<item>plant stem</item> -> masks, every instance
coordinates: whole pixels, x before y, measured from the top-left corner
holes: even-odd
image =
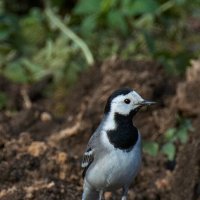
[[[58,28],[68,37],[79,46],[82,50],[89,65],[93,65],[94,63],[94,59],[92,54],[85,42],[79,37],[70,29],[54,14],[50,8],[51,7],[47,7],[45,11],[45,12],[47,16],[54,25]]]

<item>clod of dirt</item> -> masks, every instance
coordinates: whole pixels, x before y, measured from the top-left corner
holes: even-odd
[[[43,142],[35,141],[33,142],[32,142],[30,146],[29,146],[27,151],[29,151],[27,152],[33,156],[37,157],[41,155],[46,151],[47,147],[47,145]]]
[[[46,112],[43,112],[43,114],[42,112],[40,117],[41,121],[46,122],[53,120],[52,119],[52,115],[51,117],[50,113]]]
[[[177,94],[175,102],[176,102],[178,109],[179,109],[184,113],[189,116],[192,115],[190,116],[198,115],[200,112],[200,86],[200,78],[199,80],[200,74],[200,60],[196,60],[198,61],[193,61],[191,62],[192,66],[187,70],[186,77],[186,82],[180,83],[177,88]]]
[[[198,60],[193,60],[191,61],[191,65],[188,69],[186,73],[186,80],[189,82],[191,82],[199,80],[200,74],[200,59]]]

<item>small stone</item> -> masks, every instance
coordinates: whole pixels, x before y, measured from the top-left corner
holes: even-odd
[[[60,164],[62,165],[66,162],[67,158],[67,154],[64,152],[59,152],[57,155],[57,159],[56,159],[59,165]]]
[[[46,151],[47,147],[45,143],[43,142],[35,141],[33,142],[32,142],[30,146],[28,148],[28,153],[32,155],[33,156],[37,157],[41,155]]]
[[[51,121],[52,120],[52,116],[47,112],[42,112],[44,113],[41,113],[40,117],[41,121],[46,122]]]

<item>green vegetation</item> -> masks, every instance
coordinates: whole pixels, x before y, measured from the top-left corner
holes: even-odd
[[[71,42],[70,38],[66,36],[63,30],[57,31],[58,21],[61,21],[47,10],[44,14],[40,9],[33,8],[27,16],[20,17],[14,16],[11,14],[4,15],[2,19],[1,36],[2,43],[0,50],[0,57],[1,73],[12,80],[17,82],[24,83],[36,81],[49,73],[53,74],[56,81],[65,79],[68,84],[75,80],[77,73],[85,68],[87,63],[83,61],[84,57],[79,47],[76,42]],[[90,57],[89,64],[92,62]],[[64,26],[62,22],[60,24]]]
[[[162,146],[160,143],[160,146],[157,142],[149,141],[145,141],[143,145],[143,148],[144,152],[145,152],[152,156],[157,156],[159,152],[167,156],[167,159],[171,161],[175,159],[176,154],[177,150],[176,148],[176,144],[179,143],[183,144],[187,142],[188,138],[189,131],[193,131],[193,129],[190,121],[186,119],[177,118],[177,127],[171,128],[166,131],[162,137],[163,141],[163,142]]]
[[[125,1],[115,0],[108,1],[106,0],[80,0],[73,6],[66,6],[63,0],[49,2],[51,6],[47,5],[38,5],[35,7],[28,4],[23,7],[18,1],[13,1],[11,5],[8,1],[2,0],[0,7],[1,12],[0,17],[0,73],[14,81],[22,83],[34,82],[47,74],[52,73],[55,77],[56,83],[61,81],[69,85],[73,83],[76,79],[78,74],[89,66],[93,64],[93,59],[100,61],[113,55],[117,55],[122,58],[135,59],[152,59],[160,63],[171,73],[176,75],[184,72],[190,59],[195,57],[200,53],[200,49],[196,44],[200,41],[200,37],[197,31],[192,31],[188,20],[199,19],[199,1],[195,0],[191,2],[184,0],[170,0],[166,1],[156,0],[123,0]],[[62,12],[65,5],[69,11]]]
[[[6,94],[5,94],[2,92],[0,92],[0,109],[4,108],[6,106],[7,98]]]

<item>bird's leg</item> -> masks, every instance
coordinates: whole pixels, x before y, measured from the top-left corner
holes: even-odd
[[[121,200],[127,200],[128,187],[123,187],[122,193],[122,197]]]
[[[98,191],[94,188],[85,180],[84,181],[84,187],[83,185],[84,190],[82,196],[82,200],[89,200],[98,199],[99,197],[99,191]]]
[[[99,193],[99,200],[104,200],[104,191],[102,189]]]

